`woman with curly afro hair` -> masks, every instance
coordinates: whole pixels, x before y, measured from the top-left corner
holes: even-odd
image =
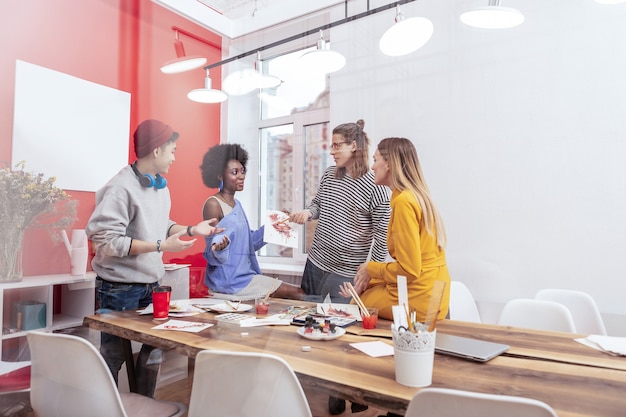
[[[303,292],[300,288],[283,282],[276,288],[274,278],[262,275],[255,252],[266,244],[263,240],[264,226],[257,230],[251,230],[246,215],[240,202],[235,199],[235,193],[244,189],[248,152],[238,144],[221,144],[213,147],[204,155],[201,167],[203,183],[210,188],[218,188],[219,191],[211,196],[205,201],[202,212],[205,219],[217,218],[219,227],[224,228],[223,232],[206,239],[204,257],[207,261],[205,283],[216,298],[244,300],[251,300],[263,296],[274,289],[272,296],[282,298],[303,299]]]

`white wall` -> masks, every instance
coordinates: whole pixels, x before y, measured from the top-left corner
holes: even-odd
[[[493,31],[474,29],[463,25],[457,18],[462,11],[488,4],[487,0],[423,0],[401,6],[406,18],[418,15],[430,18],[436,27],[432,40],[421,49],[404,58],[384,57],[377,48],[378,39],[395,18],[391,10],[331,29],[332,47],[344,54],[348,62],[345,68],[331,76],[331,125],[364,118],[368,134],[376,142],[387,136],[405,136],[416,144],[429,185],[446,223],[449,241],[447,255],[452,278],[467,283],[484,311],[490,311],[493,320],[501,304],[515,297],[533,297],[537,289],[549,287],[576,288],[590,293],[597,300],[611,335],[626,335],[626,266],[626,162],[626,4],[605,7],[590,0],[507,0],[504,5],[517,8],[525,14],[526,22],[517,28]],[[338,10],[331,21],[344,17]],[[372,2],[371,7],[388,2]],[[229,117],[229,132],[233,119]]]

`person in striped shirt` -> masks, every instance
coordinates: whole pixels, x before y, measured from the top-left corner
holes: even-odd
[[[386,235],[390,214],[390,191],[387,187],[375,185],[373,172],[369,169],[369,138],[363,129],[365,121],[359,120],[355,123],[340,124],[333,129],[330,153],[336,164],[326,169],[321,178],[318,191],[307,208],[290,215],[290,221],[301,224],[312,219],[318,220],[316,229],[303,274],[301,285],[307,301],[322,302],[328,293],[333,303],[349,303],[350,299],[340,294],[341,285],[346,282],[353,282],[361,264],[370,258],[382,263],[387,257]],[[333,416],[342,413],[345,409],[345,400],[330,396],[329,401],[329,411]],[[368,409],[363,405],[352,402],[351,407],[353,413]]]
[[[321,178],[318,191],[307,208],[290,215],[290,221],[301,224],[312,219],[318,220],[316,229],[303,274],[301,285],[308,301],[321,302],[328,293],[334,303],[345,303],[350,301],[339,294],[341,284],[348,281],[352,282],[361,264],[367,260],[371,250],[371,259],[382,262],[387,258],[386,234],[390,213],[389,199],[391,194],[387,187],[375,185],[373,173],[369,167],[369,138],[363,129],[364,123],[362,119],[357,122],[341,124],[333,129],[330,153],[336,164],[326,169]]]

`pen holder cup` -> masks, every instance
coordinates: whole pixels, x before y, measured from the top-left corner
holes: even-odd
[[[433,369],[436,331],[428,332],[425,326],[415,332],[409,331],[400,331],[392,330],[394,353],[395,374],[396,382],[403,385],[413,387],[425,387],[431,385]]]

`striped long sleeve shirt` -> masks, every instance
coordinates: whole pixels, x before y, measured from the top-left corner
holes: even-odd
[[[308,258],[314,264],[323,270],[348,277],[354,277],[359,265],[366,261],[371,248],[371,259],[382,263],[387,255],[386,236],[390,213],[390,191],[387,187],[375,185],[372,171],[359,178],[353,178],[346,174],[342,179],[335,178],[335,166],[331,166],[323,173],[317,193],[307,208],[318,222]]]

